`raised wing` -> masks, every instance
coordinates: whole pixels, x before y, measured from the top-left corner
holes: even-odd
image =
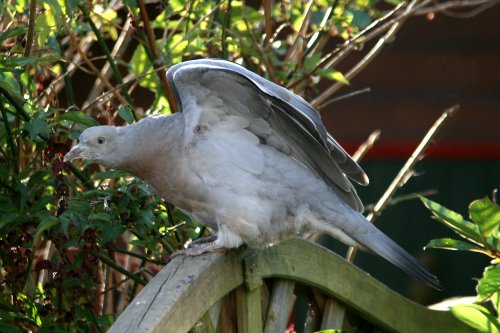
[[[227,144],[225,154],[239,154],[250,172],[259,172],[260,167],[258,150],[252,151],[253,147],[262,142],[297,159],[320,177],[354,210],[363,211],[363,206],[346,175],[361,184],[368,184],[368,178],[359,166],[326,131],[317,112],[305,100],[283,88],[233,63],[223,60],[204,59],[185,62],[172,67],[166,75],[175,96],[180,111],[185,113],[186,128],[184,140],[188,143],[196,132],[202,130],[205,123],[222,127],[221,133],[227,133],[222,139]],[[245,151],[231,145],[230,142],[245,142]],[[243,131],[229,131],[232,129],[246,129]],[[238,135],[237,140],[232,140],[232,135]]]

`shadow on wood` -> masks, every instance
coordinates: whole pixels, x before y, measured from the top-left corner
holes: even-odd
[[[293,291],[296,285],[308,286],[345,306],[381,330],[399,332],[470,332],[470,328],[454,318],[450,312],[431,310],[404,298],[334,253],[316,244],[303,240],[296,239],[262,250],[240,249],[223,253],[212,253],[194,257],[177,257],[159,272],[135,298],[111,327],[109,332],[157,333],[194,332],[264,332],[281,332],[288,322],[290,305],[296,300]],[[223,298],[229,294],[235,308]],[[274,278],[273,284],[264,283],[265,279]],[[267,291],[267,285],[271,285],[275,291]],[[323,313],[324,318],[328,318],[329,313]],[[331,303],[322,310],[331,307]]]

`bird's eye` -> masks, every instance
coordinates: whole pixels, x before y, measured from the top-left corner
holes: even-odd
[[[99,144],[103,144],[105,142],[105,138],[103,137],[98,137],[97,140],[98,145]]]

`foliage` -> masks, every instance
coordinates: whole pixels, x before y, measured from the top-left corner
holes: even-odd
[[[48,331],[58,332],[105,331],[137,292],[168,260],[170,254],[192,240],[207,234],[207,230],[175,208],[155,197],[143,183],[123,173],[104,170],[90,163],[64,164],[61,158],[84,129],[99,124],[126,125],[152,114],[174,112],[175,108],[165,77],[165,69],[182,61],[204,57],[224,58],[237,62],[307,98],[316,95],[318,83],[346,86],[353,74],[343,73],[334,68],[346,57],[387,32],[393,36],[399,25],[414,9],[413,4],[400,1],[322,0],[300,1],[175,0],[144,4],[144,0],[106,1],[21,0],[0,3],[0,115],[0,318],[3,332]],[[317,104],[326,104],[336,89],[328,89]],[[378,50],[392,38],[385,38],[385,43],[373,43]],[[433,10],[420,5],[419,10]]]
[[[307,4],[301,1],[277,2],[266,10],[261,9],[269,2],[217,1],[175,0],[144,5],[143,1],[105,2],[39,0],[23,1],[0,3],[0,20],[4,29],[0,34],[0,244],[0,318],[3,332],[46,331],[105,331],[139,289],[168,259],[169,254],[193,239],[206,235],[207,231],[178,210],[154,196],[144,184],[128,175],[86,163],[75,165],[62,163],[62,157],[85,128],[99,124],[125,125],[153,113],[168,113],[173,109],[165,79],[165,68],[182,61],[202,57],[217,57],[236,61],[278,83],[293,86],[296,92],[306,96],[311,95],[320,79],[349,83],[344,76],[329,65],[341,44],[359,32],[381,14],[378,1],[312,1]],[[136,102],[145,94],[152,97],[150,104]],[[89,79],[96,82],[85,85]]]
[[[500,207],[493,201],[487,197],[472,202],[469,207],[469,220],[465,220],[463,216],[440,205],[426,198],[422,198],[423,203],[433,214],[436,219],[453,230],[467,242],[450,238],[436,239],[428,243],[427,248],[480,252],[492,258],[491,265],[485,268],[482,278],[478,280],[477,288],[477,303],[489,303],[494,311],[490,311],[487,306],[478,304],[452,306],[451,311],[455,316],[480,332],[500,332],[500,215]]]

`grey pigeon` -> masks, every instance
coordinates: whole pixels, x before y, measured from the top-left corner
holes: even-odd
[[[151,116],[131,125],[122,127],[100,126],[88,128],[81,135],[79,141],[64,158],[66,162],[78,157],[91,160],[108,167],[130,172],[147,182],[157,195],[179,208],[196,220],[216,231],[216,238],[185,250],[186,254],[197,255],[205,252],[238,247],[244,244],[257,248],[271,245],[305,232],[322,232],[330,235],[346,244],[376,253],[425,284],[437,289],[441,288],[438,279],[409,254],[362,216],[363,205],[348,177],[358,183],[365,185],[369,183],[366,174],[325,129],[318,112],[302,98],[238,65],[224,60],[203,59],[185,62],[171,67],[167,74],[168,82],[173,92],[180,112],[166,116]]]

